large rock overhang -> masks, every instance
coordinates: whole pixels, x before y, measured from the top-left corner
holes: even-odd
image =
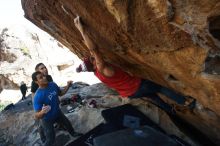
[[[217,0],[201,0],[198,2],[195,0],[186,0],[182,1],[172,0],[137,0],[139,1],[131,0],[57,0],[21,0],[26,18],[39,27],[50,34],[70,49],[70,50],[81,58],[89,55],[89,52],[83,42],[79,32],[75,27],[73,20],[78,15],[81,17],[87,31],[97,46],[106,61],[116,65],[135,75],[143,78],[152,80],[162,85],[173,89],[187,96],[191,96],[195,98],[201,106],[198,109],[198,113],[190,114],[190,118],[184,115],[188,121],[205,133],[208,129],[208,135],[211,139],[220,141],[220,133],[215,131],[220,131],[220,91],[220,60],[219,56],[220,40],[220,2]]]

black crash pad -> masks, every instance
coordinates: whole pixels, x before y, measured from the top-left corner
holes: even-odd
[[[148,126],[148,128],[145,128],[146,132],[152,131],[158,136],[157,138],[161,136],[164,140],[165,142],[171,139],[171,138],[166,137],[166,135],[164,131],[156,124],[143,114],[134,107],[131,105],[128,104],[124,105],[108,109],[102,111],[102,115],[106,122],[99,125],[85,134],[81,137],[70,143],[66,146],[93,146],[93,141],[96,137],[100,137],[103,135],[106,142],[111,143],[111,139],[115,139],[115,137],[114,133],[114,132],[119,131],[119,135],[118,139],[120,136],[120,131],[119,130],[127,129],[129,127],[135,129],[137,129],[137,125],[139,127]],[[140,137],[135,137],[133,141],[134,144],[137,139],[140,139],[140,142],[144,142],[148,141],[153,143],[153,139],[151,139],[147,140]],[[123,140],[125,141],[128,140],[129,142],[129,137],[125,136],[130,133],[125,133],[123,138],[127,138]],[[114,137],[108,137],[107,139],[105,134],[113,134],[114,136]],[[97,144],[102,144],[98,138],[96,141]],[[132,145],[135,146],[142,146],[138,144],[139,145]],[[132,133],[129,134],[132,138]],[[115,145],[108,145],[111,146],[117,146]],[[148,137],[152,138],[152,135]],[[162,134],[157,134],[160,133]],[[172,141],[171,144],[173,143]],[[125,145],[128,146],[130,145]]]
[[[110,133],[94,138],[94,146],[179,146],[179,143],[177,143],[172,139],[166,135],[148,126],[146,126],[136,129],[127,129],[118,131],[111,133]]]

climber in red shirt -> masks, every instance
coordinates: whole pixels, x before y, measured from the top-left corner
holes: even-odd
[[[157,84],[151,81],[137,77],[132,76],[118,67],[115,66],[111,64],[106,63],[103,59],[101,55],[93,42],[89,37],[85,31],[82,24],[80,19],[78,15],[74,20],[75,25],[76,27],[80,32],[84,40],[85,45],[87,46],[89,50],[92,57],[86,58],[84,58],[83,63],[75,70],[78,72],[86,71],[90,72],[94,72],[95,75],[104,83],[108,86],[114,89],[123,97],[133,98],[148,97],[152,99],[156,105],[157,105],[169,113],[172,109],[172,107],[168,104],[163,101],[157,94],[157,93],[161,93],[165,95],[169,98],[173,100],[180,105],[187,106],[191,107],[192,109],[195,105],[195,100],[191,97],[186,97],[177,93],[176,92],[172,90]]]

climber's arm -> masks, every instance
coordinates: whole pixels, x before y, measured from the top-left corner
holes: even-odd
[[[38,119],[39,119],[43,118],[44,114],[45,114],[43,110],[40,110],[35,113],[35,118]]]
[[[89,34],[85,33],[84,29],[81,22],[80,23],[80,19],[79,16],[74,19],[74,21],[75,25],[80,32],[84,40],[85,45],[86,45],[89,50],[91,54],[95,59],[95,64],[99,72],[108,77],[110,77],[114,75],[114,69],[106,64],[101,55],[101,54],[96,47],[96,46],[89,36],[87,35]]]

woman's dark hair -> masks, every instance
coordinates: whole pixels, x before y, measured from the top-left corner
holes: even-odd
[[[42,73],[38,71],[34,72],[32,75],[32,79],[33,81],[37,81],[37,75]]]
[[[39,67],[40,66],[45,64],[41,63],[38,63],[35,67],[35,71],[37,71]]]

